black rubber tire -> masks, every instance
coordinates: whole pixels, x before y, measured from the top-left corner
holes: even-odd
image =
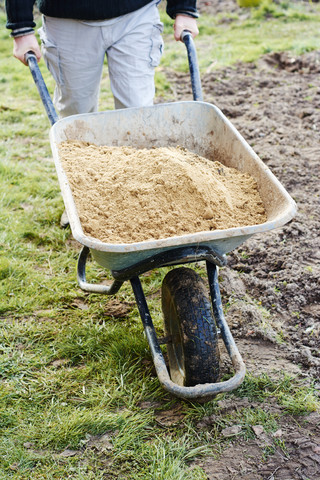
[[[219,375],[219,356],[217,329],[212,313],[210,300],[203,280],[195,271],[189,268],[181,267],[171,270],[165,277],[162,284],[162,307],[165,332],[169,339],[167,347],[171,379],[175,383],[182,386],[194,386],[198,384],[215,383]]]

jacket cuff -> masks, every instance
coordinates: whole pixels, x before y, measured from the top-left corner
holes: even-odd
[[[199,18],[199,14],[196,12],[183,11],[179,11],[174,14],[173,14],[172,18],[175,19],[177,15],[181,14],[182,15],[188,16],[194,18]]]
[[[34,33],[34,29],[30,27],[23,27],[25,28],[21,28],[13,30],[12,31],[10,35],[11,37],[15,38],[27,35],[32,34]]]

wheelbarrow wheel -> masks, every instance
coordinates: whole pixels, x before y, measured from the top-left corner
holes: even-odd
[[[203,280],[195,271],[189,268],[182,267],[171,270],[165,277],[162,284],[162,304],[165,332],[168,339],[167,348],[171,380],[181,386],[194,386],[198,384],[215,383],[219,375],[219,355],[217,329],[211,310],[210,300]]]

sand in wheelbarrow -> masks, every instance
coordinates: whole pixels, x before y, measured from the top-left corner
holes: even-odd
[[[167,147],[144,149],[137,149],[128,146],[118,147],[98,146],[86,143],[69,141],[60,143],[59,154],[71,188],[83,230],[88,235],[107,243],[132,243],[154,239],[166,238],[204,231],[260,224],[266,220],[265,210],[254,179],[249,175],[197,155],[181,147]]]

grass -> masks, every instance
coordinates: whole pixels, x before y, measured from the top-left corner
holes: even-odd
[[[249,62],[256,61],[261,55],[275,51],[289,51],[295,56],[319,48],[319,31],[320,9],[318,4],[299,2],[283,2],[279,4],[266,1],[260,7],[251,9],[248,18],[235,13],[229,14],[221,13],[213,17],[202,15],[199,20],[199,30],[200,34],[196,41],[199,65],[201,72],[231,65],[238,61]],[[172,34],[172,24],[163,13],[162,19],[165,26],[165,35],[166,55],[161,65],[180,71],[187,71],[188,67],[184,52],[185,48],[182,44],[176,45],[169,40]]]
[[[63,206],[48,140],[49,125],[30,75],[25,67],[11,57],[11,41],[4,27],[3,2],[0,2],[0,63],[0,200],[0,373],[1,377],[0,398],[0,479],[89,479],[123,478],[151,480],[205,479],[206,475],[200,467],[192,465],[192,460],[208,454],[217,455],[229,441],[221,436],[221,429],[236,422],[243,426],[241,435],[245,439],[252,435],[250,425],[260,423],[269,431],[275,431],[279,419],[274,413],[264,413],[263,404],[272,396],[285,412],[295,415],[309,412],[319,408],[312,386],[301,385],[297,379],[281,377],[276,381],[264,376],[248,376],[238,391],[220,396],[205,405],[185,403],[172,398],[161,388],[157,379],[130,285],[124,285],[115,298],[83,293],[76,285],[76,263],[79,247],[72,239],[69,230],[61,230],[58,225]],[[297,54],[318,47],[319,6],[293,3],[284,3],[279,5],[265,5],[252,11],[247,19],[233,13],[230,22],[223,22],[224,14],[213,18],[203,15],[199,21],[201,35],[197,41],[201,72],[243,60],[255,60],[266,51],[287,49]],[[156,76],[157,94],[170,98],[171,88],[166,76],[166,69],[186,70],[184,46],[171,40],[172,23],[161,12],[165,25],[166,54]],[[159,292],[165,271],[154,270],[143,277],[144,289],[157,330],[163,334]],[[237,401],[245,396],[261,406],[225,414],[218,401]],[[107,77],[102,82],[101,101],[103,108],[114,108]],[[88,263],[88,277],[97,282],[110,276],[93,262]],[[159,412],[169,412],[178,407],[182,415],[177,421],[163,425],[158,419]],[[198,430],[197,422],[213,414],[219,419],[214,426]],[[51,95],[54,87],[51,77],[41,63],[43,74]],[[117,305],[126,305],[125,313],[115,314]],[[107,436],[108,442],[101,446],[98,441],[101,435]]]

